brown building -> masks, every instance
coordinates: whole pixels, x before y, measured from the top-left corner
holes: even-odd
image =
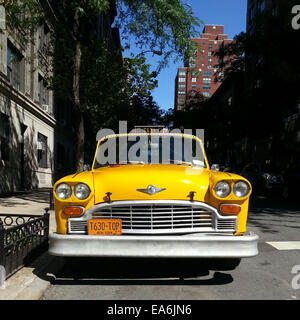
[[[174,104],[175,110],[183,110],[189,99],[197,94],[201,95],[205,98],[209,98],[213,95],[220,85],[220,82],[215,82],[215,78],[217,70],[217,66],[219,63],[218,57],[214,57],[214,52],[218,50],[222,46],[232,42],[224,32],[224,26],[214,25],[205,25],[203,32],[200,38],[194,38],[190,39],[197,44],[197,50],[194,56],[187,61],[185,61],[184,67],[177,68],[178,70],[175,81],[175,99]]]

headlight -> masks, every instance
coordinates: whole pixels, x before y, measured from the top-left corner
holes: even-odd
[[[72,190],[70,186],[69,185],[65,183],[60,183],[56,188],[55,192],[58,198],[64,200],[70,198],[71,194],[72,194]]]
[[[245,182],[243,181],[239,181],[235,183],[233,187],[233,192],[235,195],[236,196],[240,198],[244,197],[249,193],[250,189],[249,185]]]
[[[90,190],[89,188],[86,184],[80,183],[74,187],[74,193],[76,197],[77,198],[81,200],[87,199],[90,194]]]
[[[215,193],[218,197],[223,198],[227,197],[230,193],[231,189],[230,184],[225,181],[220,181],[215,185],[214,190]]]

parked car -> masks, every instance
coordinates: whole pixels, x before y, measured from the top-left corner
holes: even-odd
[[[300,177],[300,161],[293,166],[287,170],[284,177],[285,179],[285,186],[283,194],[284,198],[286,199],[297,196],[299,195]]]
[[[284,189],[285,185],[283,177],[281,170],[277,167],[273,165],[262,163],[248,163],[242,170],[240,174],[250,181],[253,187],[253,192],[258,193],[265,194],[269,192],[276,192],[282,196]]]
[[[193,135],[165,133],[131,133],[104,137],[98,143],[92,170],[67,176],[56,182],[53,189],[57,227],[57,232],[49,234],[49,254],[70,257],[76,256],[166,258],[201,258],[209,270],[234,270],[242,258],[258,255],[257,243],[258,235],[246,232],[249,198],[252,190],[250,182],[240,175],[211,170],[201,140]],[[114,163],[102,161],[111,146],[117,146],[117,156]],[[179,148],[175,140],[182,143],[182,148],[189,144],[194,146],[189,150]],[[132,160],[132,154],[138,154],[139,160]],[[193,150],[199,150],[194,157]]]

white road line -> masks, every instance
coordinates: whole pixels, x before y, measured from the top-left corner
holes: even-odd
[[[279,250],[300,250],[300,241],[277,241],[275,242],[265,242],[268,244],[274,247]]]

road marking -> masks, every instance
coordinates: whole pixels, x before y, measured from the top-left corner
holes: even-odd
[[[278,241],[276,242],[265,242],[268,244],[274,247],[279,250],[300,250],[300,241]]]

